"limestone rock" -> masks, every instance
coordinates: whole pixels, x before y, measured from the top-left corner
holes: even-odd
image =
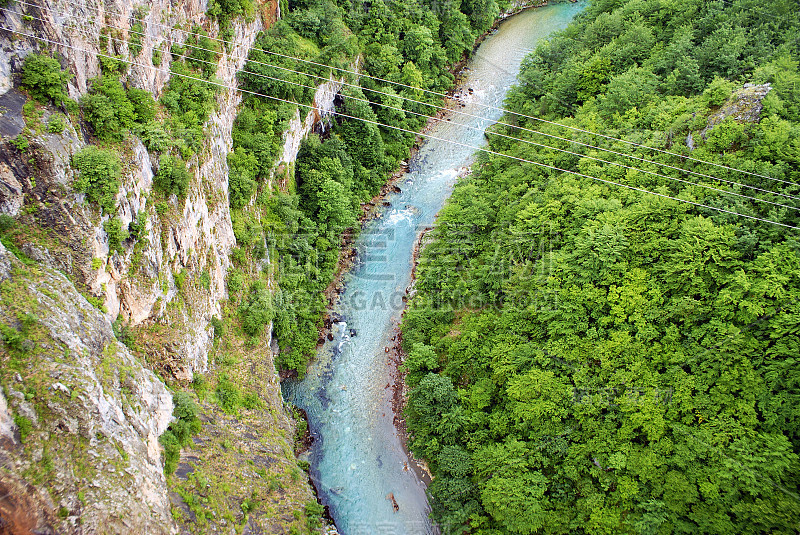
[[[306,113],[305,117],[301,121],[301,113],[297,110],[289,123],[289,127],[284,136],[284,145],[280,162],[290,163],[295,162],[302,140],[335,111],[336,96],[342,87],[342,80],[336,79],[331,75],[330,79],[317,87],[313,101],[314,109]]]
[[[235,243],[227,200],[228,172],[226,157],[232,146],[231,133],[241,95],[237,90],[221,90],[217,96],[217,108],[206,125],[207,140],[204,151],[186,161],[194,176],[185,199],[169,198],[169,217],[161,217],[148,199],[152,193],[153,171],[157,164],[139,140],[132,135],[120,152],[124,169],[116,213],[124,228],[141,213],[146,219],[147,237],[136,243],[125,241],[122,253],[111,251],[103,225],[110,218],[83,202],[83,196],[72,191],[74,172],[70,165],[72,156],[84,146],[84,136],[70,126],[63,134],[36,133],[26,154],[20,154],[7,143],[0,143],[0,213],[18,214],[25,198],[37,205],[36,222],[57,237],[57,243],[38,244],[24,250],[34,258],[67,274],[103,301],[112,321],[120,315],[133,325],[159,321],[171,325],[168,346],[175,352],[170,356],[177,379],[190,379],[195,371],[207,371],[207,356],[213,340],[208,321],[221,312],[219,302],[227,297],[225,278],[230,262],[228,257]],[[206,20],[206,1],[192,0],[177,5],[166,0],[149,1],[146,6],[123,0],[77,6],[64,0],[55,0],[37,8],[21,3],[0,15],[6,27],[71,46],[54,45],[63,65],[74,76],[67,86],[70,97],[77,99],[88,90],[88,80],[100,74],[97,53],[128,55],[128,39],[133,19],[141,19],[144,28],[141,47],[125,80],[128,85],[147,90],[158,98],[169,81],[170,46],[183,43],[188,34],[182,30]],[[236,72],[242,68],[248,51],[262,27],[260,17],[250,22],[233,21],[232,47],[221,54],[215,76],[224,85],[236,85]],[[5,33],[0,36],[0,85],[14,82],[14,76],[3,77],[3,73],[18,73],[26,56],[42,46],[36,39]],[[174,275],[186,271],[196,291],[187,296],[178,291]],[[210,281],[209,289],[199,292],[196,277],[207,271]],[[163,64],[157,68],[152,65],[153,50],[160,50]],[[16,127],[9,117],[0,117],[0,129]],[[176,299],[191,300],[191,306],[167,306]],[[202,25],[216,38],[217,24]],[[25,23],[22,14],[35,18],[36,25]],[[106,35],[107,48],[103,48],[101,35]]]
[[[734,92],[720,108],[717,112],[709,116],[708,121],[708,126],[700,133],[705,140],[707,132],[729,117],[740,123],[758,123],[760,120],[760,114],[763,108],[762,102],[771,89],[771,84],[767,83],[763,84],[757,84],[747,83],[740,89]]]
[[[0,288],[4,297],[0,309],[0,321],[24,334],[27,341],[17,348],[9,346],[0,380],[11,398],[0,398],[0,479],[12,495],[0,505],[0,515],[5,517],[28,503],[35,503],[41,512],[34,520],[36,529],[60,532],[172,533],[176,531],[171,517],[158,439],[172,420],[172,396],[163,383],[114,338],[109,319],[85,300],[63,274],[45,267],[27,268],[0,244]],[[19,319],[32,313],[28,328]],[[20,419],[12,421],[9,409]]]
[[[16,178],[8,166],[4,163],[0,162],[0,213],[15,216],[23,205],[24,197],[22,185]]]

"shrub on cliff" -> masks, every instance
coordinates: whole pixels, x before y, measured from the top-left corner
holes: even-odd
[[[59,62],[55,58],[34,53],[27,56],[24,61],[21,80],[24,88],[28,90],[31,95],[45,105],[51,100],[55,103],[59,103],[68,97],[63,86],[73,77],[68,71],[62,70]]]
[[[83,110],[85,120],[91,125],[96,135],[101,139],[114,141],[122,139],[127,131],[134,123],[136,116],[134,106],[128,98],[127,94],[119,80],[112,76],[102,76],[91,81],[91,92],[81,98],[80,103]]]
[[[163,155],[159,161],[159,168],[154,178],[154,186],[167,195],[175,194],[182,198],[185,195],[191,176],[184,161],[179,158],[168,155]]]
[[[226,374],[223,374],[219,379],[215,392],[217,400],[220,406],[227,414],[236,414],[242,402],[242,394],[238,387],[230,380]]]
[[[173,397],[173,415],[175,419],[161,436],[159,440],[164,448],[164,457],[165,463],[164,470],[167,475],[173,473],[177,467],[181,448],[187,446],[191,443],[191,437],[199,432],[201,428],[201,423],[197,416],[199,409],[188,393],[184,392],[177,392]]]
[[[146,124],[155,118],[157,110],[156,104],[150,92],[139,88],[132,87],[127,90],[127,97],[133,107],[135,115],[135,121],[141,124]]]
[[[265,325],[272,321],[274,317],[274,309],[272,301],[272,295],[264,281],[256,281],[252,285],[248,296],[241,306],[239,311],[241,317],[243,330],[248,336],[255,337],[260,335]]]
[[[122,243],[129,238],[129,232],[123,228],[121,220],[116,217],[114,217],[104,222],[103,227],[107,234],[109,245],[109,250],[121,253],[123,252]]]
[[[104,212],[112,212],[116,203],[116,197],[119,187],[119,179],[122,169],[118,156],[110,151],[89,145],[73,156],[73,165],[79,172],[73,183],[73,187],[76,191],[85,193],[87,200],[99,204]]]

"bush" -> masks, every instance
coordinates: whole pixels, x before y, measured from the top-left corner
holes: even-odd
[[[184,161],[179,158],[168,155],[163,155],[159,161],[159,169],[154,179],[154,186],[167,195],[175,194],[180,197],[184,196],[190,180],[191,176],[187,169]]]
[[[129,238],[128,230],[122,228],[122,222],[118,217],[114,217],[104,222],[103,227],[108,236],[110,250],[122,253],[123,251],[122,243]]]
[[[196,36],[204,33],[201,27],[195,26],[192,31],[196,35],[191,35],[186,41],[188,52],[188,58],[186,58],[186,63],[195,70],[201,71],[206,79],[210,79],[216,72],[218,61],[218,42],[203,35]]]
[[[227,161],[229,168],[229,199],[231,208],[240,208],[246,205],[255,191],[257,184],[255,179],[258,168],[258,161],[253,155],[245,150],[241,147],[237,147],[235,151],[228,154]]]
[[[81,98],[80,102],[84,112],[84,117],[91,126],[98,137],[105,140],[121,140],[127,131],[134,123],[136,116],[134,106],[128,98],[127,94],[119,80],[112,76],[105,75],[91,81],[91,92]]]
[[[135,115],[135,121],[141,124],[146,124],[154,119],[157,111],[156,104],[150,92],[142,89],[132,87],[127,90],[127,97],[133,107]]]
[[[161,152],[171,147],[172,140],[168,133],[165,130],[162,124],[154,121],[144,125],[138,130],[138,134],[144,144],[148,150],[156,152]]]
[[[130,349],[134,349],[136,346],[135,334],[131,328],[129,323],[124,323],[121,313],[112,324],[112,328],[115,338]]]
[[[223,321],[219,318],[215,316],[213,316],[210,323],[214,329],[214,340],[221,338],[224,334],[225,330],[225,325]]]
[[[22,135],[18,135],[10,141],[20,152],[26,152],[29,147],[29,142],[26,137]]]
[[[243,286],[244,277],[241,271],[236,270],[232,270],[228,276],[228,281],[227,285],[229,294],[237,297]]]
[[[309,501],[305,507],[305,513],[307,518],[307,522],[309,530],[316,530],[322,526],[322,522],[321,520],[324,513],[324,507],[316,501]]]
[[[135,22],[131,27],[129,34],[129,50],[132,58],[136,58],[142,51],[142,33],[144,32],[144,28],[141,22]]]
[[[180,291],[183,289],[188,272],[183,268],[181,271],[173,274],[173,276],[176,288]]]
[[[88,303],[104,313],[108,311],[107,310],[104,304],[104,299],[87,294],[84,295],[84,296]]]
[[[176,437],[181,445],[185,446],[189,444],[192,435],[200,431],[200,422],[197,416],[199,411],[198,407],[189,394],[185,392],[177,392],[173,398],[174,407],[173,414],[177,419],[171,426]]]
[[[240,391],[236,385],[231,381],[226,374],[223,374],[219,380],[215,391],[218,403],[223,410],[224,411],[229,414],[233,414],[237,413],[242,401],[242,396]]]
[[[153,66],[157,67],[161,67],[162,57],[162,53],[160,49],[153,49],[152,54],[152,62]]]
[[[76,100],[69,98],[65,98],[63,102],[65,108],[68,114],[76,114],[80,111],[80,106]]]
[[[205,399],[209,389],[209,385],[206,377],[202,374],[198,373],[194,373],[193,378],[191,385],[199,399]]]
[[[0,214],[0,235],[4,234],[8,231],[12,229],[17,225],[13,217],[7,214]]]
[[[729,117],[717,125],[707,133],[706,145],[709,150],[715,152],[721,152],[733,146],[746,140],[747,138],[744,125]]]
[[[244,408],[252,410],[261,408],[264,406],[263,402],[256,392],[248,392],[244,397],[242,401],[242,405]]]
[[[712,107],[720,107],[728,98],[732,94],[735,84],[720,77],[715,77],[709,84],[703,93],[703,96],[708,105]]]
[[[21,440],[24,441],[29,434],[32,430],[32,421],[26,417],[19,415],[14,416],[14,421],[19,431]]]
[[[180,455],[180,449],[191,444],[191,437],[201,431],[201,423],[197,417],[199,409],[188,393],[184,392],[176,392],[173,397],[173,415],[176,419],[161,436],[159,440],[164,448],[165,462],[164,470],[167,475],[173,473],[177,467]]]
[[[263,329],[274,317],[274,310],[272,302],[272,295],[264,281],[259,280],[253,283],[246,301],[242,303],[239,310],[243,329],[246,334],[252,337],[260,335]]]
[[[112,152],[89,145],[73,156],[73,166],[80,172],[72,185],[76,191],[85,193],[88,200],[99,204],[104,212],[113,212],[116,202],[116,197],[119,187],[119,179],[121,172],[121,165],[117,155]]]
[[[233,231],[238,245],[242,247],[250,247],[262,240],[263,233],[263,229],[257,219],[246,213],[232,212],[231,215]]]
[[[207,15],[211,18],[218,20],[220,28],[229,25],[231,20],[239,16],[243,16],[247,18],[252,18],[256,8],[256,3],[251,0],[210,0],[208,3]],[[282,9],[281,13],[288,14],[288,10],[284,11]]]
[[[231,258],[236,265],[242,265],[246,264],[247,260],[247,254],[246,249],[240,246],[236,246],[231,252]]]
[[[52,114],[48,120],[47,127],[48,133],[55,133],[59,134],[62,133],[66,125],[61,115],[55,114]]]
[[[33,53],[27,56],[24,61],[21,80],[23,87],[29,91],[32,96],[45,105],[51,100],[58,104],[66,98],[65,85],[72,77],[68,71],[62,71],[60,64],[56,58]]]
[[[167,429],[158,439],[164,448],[164,471],[166,475],[172,474],[177,468],[181,447],[171,430]]]
[[[12,327],[8,326],[3,323],[0,323],[0,338],[7,347],[15,351],[22,351],[24,338],[21,333]]]
[[[142,211],[137,213],[136,218],[129,223],[128,232],[131,239],[136,240],[142,239],[146,237],[148,233],[146,226],[147,222],[147,214]]]
[[[120,55],[116,55],[111,57],[102,56],[98,58],[101,68],[101,72],[105,75],[113,76],[114,75],[121,75],[126,71],[128,63],[122,59]]]

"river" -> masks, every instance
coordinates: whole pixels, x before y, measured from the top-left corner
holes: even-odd
[[[410,163],[410,171],[398,184],[403,191],[386,199],[391,203],[379,218],[367,223],[357,243],[359,263],[345,276],[346,287],[331,315],[342,318],[333,328],[334,341],[325,343],[302,382],[285,381],[283,386],[286,399],[307,411],[314,442],[310,456],[311,474],[323,503],[328,505],[341,535],[403,534],[427,534],[437,532],[428,517],[430,511],[424,486],[410,466],[393,422],[391,368],[385,348],[392,345],[391,339],[402,315],[404,290],[410,283],[413,249],[419,230],[431,225],[451,191],[459,170],[471,164],[473,153],[468,147],[428,139]],[[544,36],[567,25],[584,5],[565,3],[525,11],[502,22],[498,31],[484,40],[468,65],[461,87],[465,106],[458,109],[481,118],[453,114],[450,121],[438,122],[428,131],[429,135],[474,146],[485,145],[483,130],[499,119],[501,113],[481,105],[501,106],[507,90],[515,81],[522,59]],[[393,494],[400,509],[395,513],[388,494]]]

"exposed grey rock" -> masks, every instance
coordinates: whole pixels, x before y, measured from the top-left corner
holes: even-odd
[[[289,123],[289,127],[284,136],[284,145],[280,162],[291,163],[295,161],[302,141],[317,125],[321,123],[335,111],[335,97],[342,87],[342,79],[335,79],[332,74],[328,81],[318,86],[314,96],[314,109],[306,113],[305,117],[301,120],[301,114],[298,109]]]
[[[708,121],[708,126],[701,131],[701,136],[705,139],[709,131],[726,119],[731,118],[736,121],[742,123],[758,123],[763,106],[762,102],[771,89],[771,84],[767,83],[763,84],[757,84],[747,83],[740,89],[734,92],[720,108],[717,112],[709,116]]]
[[[0,97],[0,136],[10,139],[14,138],[21,133],[25,125],[22,115],[22,108],[27,98],[21,92],[8,89]],[[2,66],[2,61],[0,61],[0,66]]]
[[[171,516],[158,439],[172,419],[172,397],[163,383],[114,338],[109,319],[85,300],[63,274],[42,266],[28,270],[0,244],[0,272],[4,273],[3,292],[15,298],[0,303],[0,322],[15,327],[21,310],[34,314],[37,322],[29,334],[30,350],[13,354],[23,365],[19,372],[0,376],[9,399],[0,395],[0,449],[5,462],[0,467],[0,480],[16,489],[12,501],[19,504],[28,499],[38,502],[40,508],[64,508],[70,513],[63,522],[54,511],[43,510],[36,522],[39,529],[61,532],[174,533],[176,529]],[[28,420],[31,430],[18,446],[9,406],[13,413]],[[40,484],[30,488],[31,474],[41,473]],[[49,506],[42,495],[52,496],[55,501]],[[74,523],[78,510],[81,524]],[[84,506],[78,492],[89,505]]]
[[[0,390],[0,439],[10,440],[13,444],[16,442],[13,431],[15,426],[12,415],[2,390]],[[1,243],[0,247],[2,247]]]
[[[28,153],[20,156],[13,148],[0,146],[0,213],[18,213],[26,196],[41,206],[36,220],[68,242],[59,251],[31,249],[32,256],[68,274],[104,301],[110,320],[120,315],[134,325],[150,321],[169,322],[175,335],[169,346],[174,351],[171,360],[179,364],[174,372],[179,379],[190,379],[195,371],[206,372],[213,339],[208,320],[221,312],[219,302],[227,297],[225,278],[229,265],[229,254],[235,242],[226,195],[228,184],[227,154],[231,148],[231,130],[242,95],[236,90],[221,90],[217,97],[217,110],[206,125],[208,140],[204,151],[186,162],[195,175],[185,199],[169,199],[171,217],[163,219],[149,202],[155,163],[139,140],[132,136],[122,153],[124,170],[116,215],[125,227],[141,212],[146,215],[148,235],[134,256],[133,242],[127,242],[122,253],[111,252],[103,225],[110,216],[98,216],[96,209],[83,202],[83,196],[72,191],[74,172],[70,164],[73,155],[84,146],[83,135],[70,126],[61,134],[36,134]],[[70,97],[77,99],[88,90],[88,80],[100,74],[97,53],[113,53],[128,57],[128,30],[135,18],[143,19],[142,49],[130,69],[125,83],[160,96],[169,80],[170,46],[182,43],[188,35],[178,28],[190,28],[205,18],[206,2],[193,0],[178,5],[162,0],[140,4],[124,0],[78,5],[62,0],[55,0],[37,9],[20,3],[11,7],[15,14],[1,13],[4,26],[70,46],[53,45],[63,63],[73,76],[67,87]],[[242,68],[249,49],[262,27],[260,17],[251,22],[233,21],[233,47],[221,55],[215,77],[223,84],[236,86],[236,72]],[[36,39],[0,33],[0,79],[3,72],[18,73],[26,56],[42,46]],[[207,270],[211,281],[210,290],[191,295],[191,307],[167,307],[179,295],[172,275],[185,270],[195,277]],[[108,39],[110,48],[101,50],[101,30],[124,29]],[[159,69],[152,66],[152,50],[161,50],[163,63]],[[101,269],[92,268],[93,258],[101,260]],[[34,22],[24,22],[22,14],[35,17]],[[29,184],[28,177],[36,175],[36,187]],[[217,25],[212,23],[211,38],[216,37]],[[135,256],[138,262],[135,270],[131,264]],[[28,163],[33,154],[36,164]]]
[[[11,270],[12,266],[10,256],[1,242],[0,245],[0,283],[1,283],[9,278],[11,274]]]
[[[0,213],[13,216],[17,215],[23,204],[24,198],[23,187],[5,163],[0,162]]]

